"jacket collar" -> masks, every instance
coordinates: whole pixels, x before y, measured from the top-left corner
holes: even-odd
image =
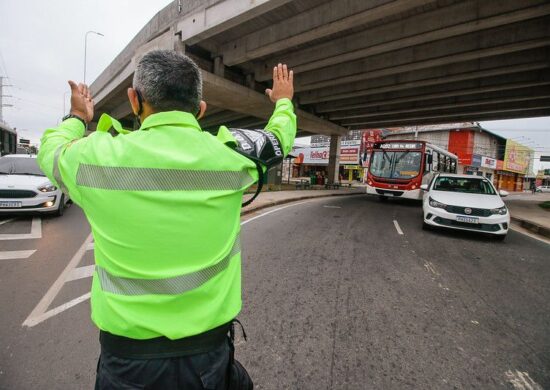
[[[193,115],[187,112],[177,111],[168,111],[151,114],[147,117],[143,122],[139,130],[144,130],[160,126],[169,125],[183,126],[188,127],[192,127],[200,131],[202,131],[199,124],[196,119]]]

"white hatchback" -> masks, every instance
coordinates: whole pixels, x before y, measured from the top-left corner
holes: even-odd
[[[69,200],[58,188],[51,183],[40,169],[37,162],[35,155],[7,155],[0,158],[0,213],[28,213],[35,212],[51,214],[62,215],[66,204]]]
[[[491,182],[485,178],[471,175],[440,174],[434,177],[430,184],[421,185],[421,189],[425,191],[423,199],[423,211],[424,217],[423,226],[426,230],[431,227],[441,227],[487,233],[495,236],[500,239],[505,239],[510,223],[510,214],[501,197],[509,194],[505,191],[497,192]]]

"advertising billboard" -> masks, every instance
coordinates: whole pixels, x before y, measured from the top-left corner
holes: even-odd
[[[522,174],[526,174],[528,170],[530,161],[530,157],[533,152],[533,150],[516,142],[512,140],[508,139],[506,143],[505,155],[504,162],[504,170]]]
[[[329,147],[311,147],[311,146],[293,150],[293,154],[299,157],[294,163],[299,163],[315,165],[328,165],[329,159]],[[340,155],[339,164],[355,165],[359,163],[359,152],[360,146],[356,145],[354,146],[342,146],[340,150]]]
[[[497,161],[496,159],[484,156],[481,156],[481,167],[493,169],[497,169]]]

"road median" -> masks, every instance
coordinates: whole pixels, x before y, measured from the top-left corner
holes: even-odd
[[[350,189],[328,190],[307,190],[285,191],[278,191],[261,193],[255,201],[241,210],[241,215],[246,215],[266,208],[298,201],[310,199],[340,196],[347,196],[364,194],[366,192],[361,188],[354,188]]]

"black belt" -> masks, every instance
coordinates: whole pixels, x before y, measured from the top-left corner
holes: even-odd
[[[99,340],[103,351],[122,358],[143,359],[178,357],[204,353],[211,351],[221,345],[227,338],[232,323],[230,322],[200,334],[180,339],[172,340],[165,337],[159,337],[151,339],[139,340],[116,335],[104,331],[100,331]]]

